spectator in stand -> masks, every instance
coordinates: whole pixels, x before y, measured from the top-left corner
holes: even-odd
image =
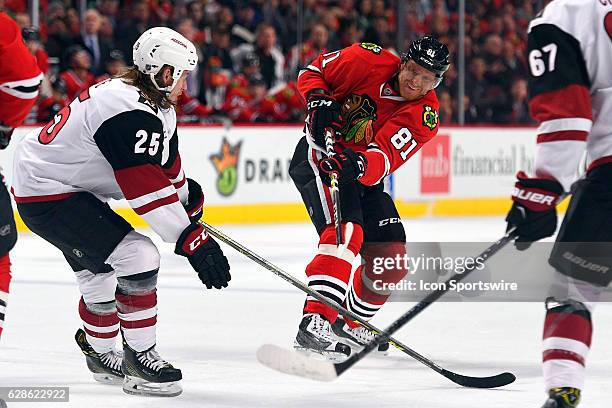
[[[45,48],[49,56],[59,59],[61,66],[66,66],[67,64],[64,60],[64,52],[72,43],[72,38],[62,17],[56,17],[49,21],[47,28],[48,36]]]
[[[509,117],[505,118],[505,123],[528,124],[534,124],[535,122],[531,117],[529,113],[527,82],[524,78],[515,78],[511,87],[512,105],[512,111]]]
[[[297,77],[298,72],[316,58],[319,54],[328,52],[327,45],[329,35],[326,26],[321,23],[314,23],[310,29],[309,37],[302,45],[301,52],[298,52],[298,47],[297,45],[291,48],[287,58],[288,66],[287,74],[288,78],[293,79]]]
[[[35,56],[38,66],[43,74],[47,74],[49,67],[48,56],[43,47],[40,41],[40,37],[38,28],[33,27],[27,27],[22,29],[22,36],[31,54]]]
[[[486,77],[487,67],[484,59],[477,56],[471,60],[466,78],[466,96],[469,98],[470,104],[466,109],[470,111],[470,122],[466,119],[466,123],[479,123],[490,121],[492,114],[490,105],[487,96],[488,89],[490,85]]]
[[[101,16],[100,23],[99,38],[104,42],[108,44],[114,44],[114,27],[111,18],[107,16]]]
[[[122,51],[127,60],[127,64],[132,65],[132,46],[140,36],[145,31],[150,27],[150,14],[149,7],[146,0],[134,0],[131,5],[130,18],[118,26],[116,30],[116,48]]]
[[[64,19],[65,20],[68,31],[73,38],[78,36],[80,33],[80,25],[81,27],[80,19],[78,11],[74,8],[70,8],[66,10],[66,15]]]
[[[257,122],[261,121],[257,109],[260,103],[266,95],[266,86],[264,78],[261,74],[257,73],[247,77],[247,86],[237,86],[230,89],[226,96],[225,104],[223,106],[223,111],[227,113],[229,117],[234,123]]]
[[[177,116],[180,121],[184,121],[197,122],[210,115],[214,110],[202,104],[187,91],[186,89],[178,98],[177,103]]]
[[[200,67],[202,73],[201,77],[202,81],[200,88],[199,101],[206,102],[208,106],[214,109],[221,109],[225,98],[225,89],[228,86],[233,75],[233,62],[229,51],[230,41],[230,34],[225,26],[217,26],[212,30],[211,37],[211,43],[204,46],[202,51],[203,55]]]
[[[119,12],[119,0],[100,0],[98,4],[98,9],[102,16],[107,18],[113,27],[114,28],[117,24],[117,20]]]
[[[356,21],[354,20],[342,18],[339,23],[339,27],[337,33],[337,43],[334,47],[330,46],[331,49],[338,49],[345,48],[355,43],[360,42],[362,37],[362,33],[360,32]]]
[[[453,102],[449,92],[445,90],[436,91],[438,98],[440,107],[439,112],[439,116],[440,124],[445,125],[451,124],[454,120],[454,113]]]
[[[44,99],[39,103],[37,115],[37,121],[40,123],[45,123],[49,121],[64,107],[70,103],[66,95],[66,84],[59,76],[51,85],[52,94]]]
[[[60,78],[62,78],[66,85],[66,95],[71,102],[79,93],[95,83],[95,79],[94,74],[90,71],[91,65],[89,54],[84,48],[78,45],[73,45],[67,51],[67,60],[69,63],[69,69],[60,73]]]
[[[305,107],[305,102],[298,92],[296,82],[290,81],[282,88],[268,94],[258,105],[258,120],[264,122],[274,122],[278,123],[295,122],[302,120]]]
[[[103,75],[96,77],[95,82],[96,83],[100,82],[105,80],[119,75],[126,70],[126,66],[125,59],[123,53],[119,50],[112,50],[110,53],[105,65],[105,72]]]
[[[285,59],[283,55],[277,47],[277,43],[276,32],[273,26],[266,23],[261,23],[257,28],[255,40],[255,45],[251,44],[244,44],[240,46],[231,53],[234,63],[235,71],[238,72],[242,69],[241,65],[244,57],[247,53],[254,53],[258,56],[260,64],[260,70],[268,89],[278,85],[284,81],[284,75]]]
[[[104,73],[105,65],[112,47],[110,43],[102,39],[99,33],[101,26],[101,15],[96,9],[90,9],[85,12],[83,28],[83,33],[78,36],[75,40],[75,43],[82,46],[89,52],[92,64],[92,72],[97,75],[100,75]]]
[[[200,32],[203,32],[204,29],[207,28],[207,23],[205,19],[204,7],[201,1],[197,0],[193,0],[186,4],[187,14],[192,20],[196,29]],[[198,39],[200,44],[204,37]]]
[[[248,77],[254,77],[257,75],[261,75],[260,65],[260,61],[258,56],[253,52],[251,52],[244,55],[241,65],[241,70],[239,74],[234,75],[230,83],[229,87],[234,88],[238,87],[245,88],[248,86]]]

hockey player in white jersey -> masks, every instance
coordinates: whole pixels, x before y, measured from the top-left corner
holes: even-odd
[[[572,198],[549,259],[556,272],[550,295],[546,302],[546,316],[543,333],[543,367],[546,390],[549,396],[542,408],[565,408],[578,406],[585,379],[585,366],[592,336],[591,313],[604,288],[612,281],[612,135],[612,72],[609,65],[612,60],[612,1],[554,0],[530,23],[528,37],[530,112],[539,123],[534,176],[519,172],[513,196],[514,203],[507,217],[508,227],[516,226],[518,230],[517,249],[526,249],[532,242],[554,234],[557,223],[555,205],[559,196],[572,190]],[[576,182],[579,164],[586,148],[586,175]]]
[[[75,272],[82,297],[79,303],[79,313],[84,325],[75,337],[96,380],[107,382],[121,382],[126,393],[172,396],[180,394],[181,371],[162,359],[155,349],[157,309],[156,285],[160,256],[150,238],[138,233],[105,203],[110,199],[126,199],[137,214],[141,215],[163,240],[175,244],[175,253],[186,257],[205,285],[219,289],[226,287],[230,278],[228,263],[219,246],[197,222],[201,215],[204,198],[200,185],[184,175],[179,154],[174,104],[186,86],[186,76],[197,64],[196,50],[191,42],[171,29],[158,27],[147,30],[133,46],[134,67],[121,77],[104,81],[84,91],[42,128],[30,132],[19,144],[15,152],[13,190],[18,209],[26,225],[34,232],[60,249]],[[114,345],[120,329],[123,339],[123,352],[116,350]]]

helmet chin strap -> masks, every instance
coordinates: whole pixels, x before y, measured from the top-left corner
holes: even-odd
[[[156,88],[162,92],[169,94],[174,89],[178,82],[182,74],[183,70],[180,70],[174,69],[172,76],[173,81],[171,85],[164,87],[160,87],[155,77],[158,73],[154,74],[153,73],[149,74],[150,77],[152,82]]]

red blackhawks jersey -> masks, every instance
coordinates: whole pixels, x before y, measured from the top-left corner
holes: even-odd
[[[576,177],[581,158],[586,147],[588,166],[592,168],[603,163],[612,162],[612,72],[609,65],[612,60],[612,1],[554,0],[530,24],[528,31],[528,58],[530,67],[529,86],[531,115],[539,122],[535,166],[536,176],[553,178],[559,181],[567,191]]]
[[[131,207],[167,242],[176,242],[180,234],[190,223],[182,203],[186,202],[188,193],[179,153],[176,126],[176,114],[174,109],[159,109],[144,98],[137,88],[125,83],[120,79],[111,79],[92,86],[84,91],[42,128],[35,129],[26,135],[16,146],[13,168],[13,193],[18,203],[50,201],[66,198],[76,192],[90,192],[103,201],[125,198]]]
[[[435,136],[438,130],[438,114],[439,106],[435,91],[431,90],[419,100],[408,101],[399,95],[390,84],[400,67],[400,58],[374,44],[368,43],[358,43],[343,49],[321,55],[299,73],[298,80],[298,89],[304,98],[311,91],[317,88],[327,90],[341,105],[341,112],[343,121],[342,140],[336,144],[336,150],[341,151],[345,146],[364,153],[368,161],[368,166],[360,182],[366,185],[374,185],[393,172],[409,159],[428,141]],[[321,150],[314,143],[311,137],[307,134],[309,145],[316,150]]]
[[[28,50],[23,40],[20,28],[9,16],[0,11],[0,123],[10,127],[15,128],[21,125],[37,99],[39,88],[43,75],[38,67],[36,59]]]

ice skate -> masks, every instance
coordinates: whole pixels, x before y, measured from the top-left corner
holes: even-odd
[[[122,371],[125,376],[123,387],[124,392],[134,395],[138,395],[168,397],[178,396],[183,392],[179,382],[182,378],[182,374],[180,370],[175,368],[169,363],[162,359],[153,346],[147,350],[138,352],[130,348],[124,340],[123,346],[124,348],[124,357],[122,367]]]
[[[86,358],[86,362],[89,369],[93,374],[93,377],[96,381],[107,384],[121,384],[125,377],[121,371],[121,367],[123,355],[122,351],[113,350],[103,354],[97,353],[87,341],[85,331],[79,328],[75,335],[75,340]]]
[[[549,391],[549,398],[541,408],[572,408],[577,407],[580,401],[580,390],[576,388],[562,387],[564,388],[554,388]]]
[[[331,361],[342,361],[349,357],[351,353],[351,347],[338,339],[332,332],[330,323],[319,314],[306,314],[300,323],[299,328],[294,344],[294,348],[298,351],[308,354],[314,353],[322,356]]]
[[[373,340],[375,336],[372,332],[363,326],[358,326],[352,329],[342,318],[338,318],[332,326],[332,330],[335,335],[342,339],[344,339],[351,345],[354,350],[358,351],[364,348],[365,345]],[[389,349],[389,342],[385,342],[377,347],[377,355],[388,355]]]

